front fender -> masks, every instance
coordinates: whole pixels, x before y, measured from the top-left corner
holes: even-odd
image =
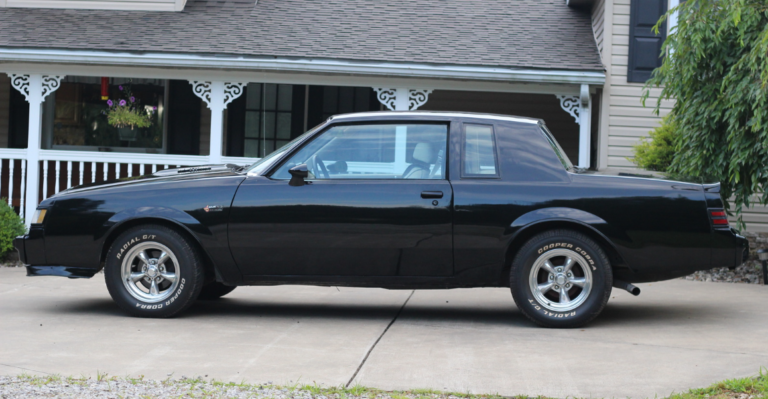
[[[211,262],[217,281],[226,281],[230,282],[239,281],[242,277],[238,270],[234,265],[228,250],[228,246],[226,242],[226,237],[218,237],[209,227],[189,213],[174,208],[158,206],[148,206],[127,209],[115,214],[104,223],[101,238],[102,256],[109,249],[105,246],[121,232],[126,225],[139,221],[145,221],[149,223],[153,221],[160,221],[177,226],[185,230],[199,245],[207,259]]]
[[[158,206],[145,206],[121,211],[111,216],[103,225],[101,237],[104,239],[109,236],[123,224],[132,220],[141,219],[160,219],[174,223],[183,227],[199,241],[201,240],[201,236],[212,236],[210,229],[188,213],[174,208]]]

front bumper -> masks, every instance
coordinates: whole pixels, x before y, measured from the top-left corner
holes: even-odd
[[[43,229],[38,227],[31,227],[29,234],[18,236],[13,240],[13,244],[18,252],[21,262],[26,266],[27,272],[27,276],[58,276],[72,278],[90,278],[99,271],[96,269],[66,266],[52,266],[46,265],[45,244]]]
[[[45,247],[44,230],[40,227],[34,226],[30,228],[28,235],[18,236],[13,240],[13,244],[19,254],[20,259],[23,264],[28,265],[32,264],[37,265],[42,265],[46,264]]]

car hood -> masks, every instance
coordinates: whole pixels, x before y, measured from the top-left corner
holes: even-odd
[[[243,169],[241,165],[225,164],[216,164],[214,165],[203,165],[188,167],[161,170],[147,175],[127,177],[115,180],[110,180],[101,182],[89,183],[73,187],[63,191],[50,198],[60,196],[101,189],[151,183],[201,179],[222,176],[245,175],[240,171]]]

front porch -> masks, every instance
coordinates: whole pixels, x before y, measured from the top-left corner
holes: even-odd
[[[76,185],[142,175],[169,168],[215,163],[250,164],[333,115],[350,112],[400,110],[466,111],[526,116],[543,119],[574,163],[586,168],[593,164],[597,140],[597,92],[599,79],[591,77],[566,83],[443,79],[384,76],[274,72],[162,69],[141,67],[20,64],[2,64],[0,78],[0,196],[29,221],[37,203],[60,191]],[[109,124],[107,100],[135,102],[148,112],[151,125],[130,129]],[[121,98],[131,89],[131,99]]]

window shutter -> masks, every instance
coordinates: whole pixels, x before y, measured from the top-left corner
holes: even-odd
[[[658,36],[651,30],[659,19],[667,10],[667,0],[631,0],[630,12],[629,53],[627,76],[627,82],[646,82],[651,76],[652,70],[662,65],[661,53],[662,45],[666,37],[666,22],[660,26]]]

